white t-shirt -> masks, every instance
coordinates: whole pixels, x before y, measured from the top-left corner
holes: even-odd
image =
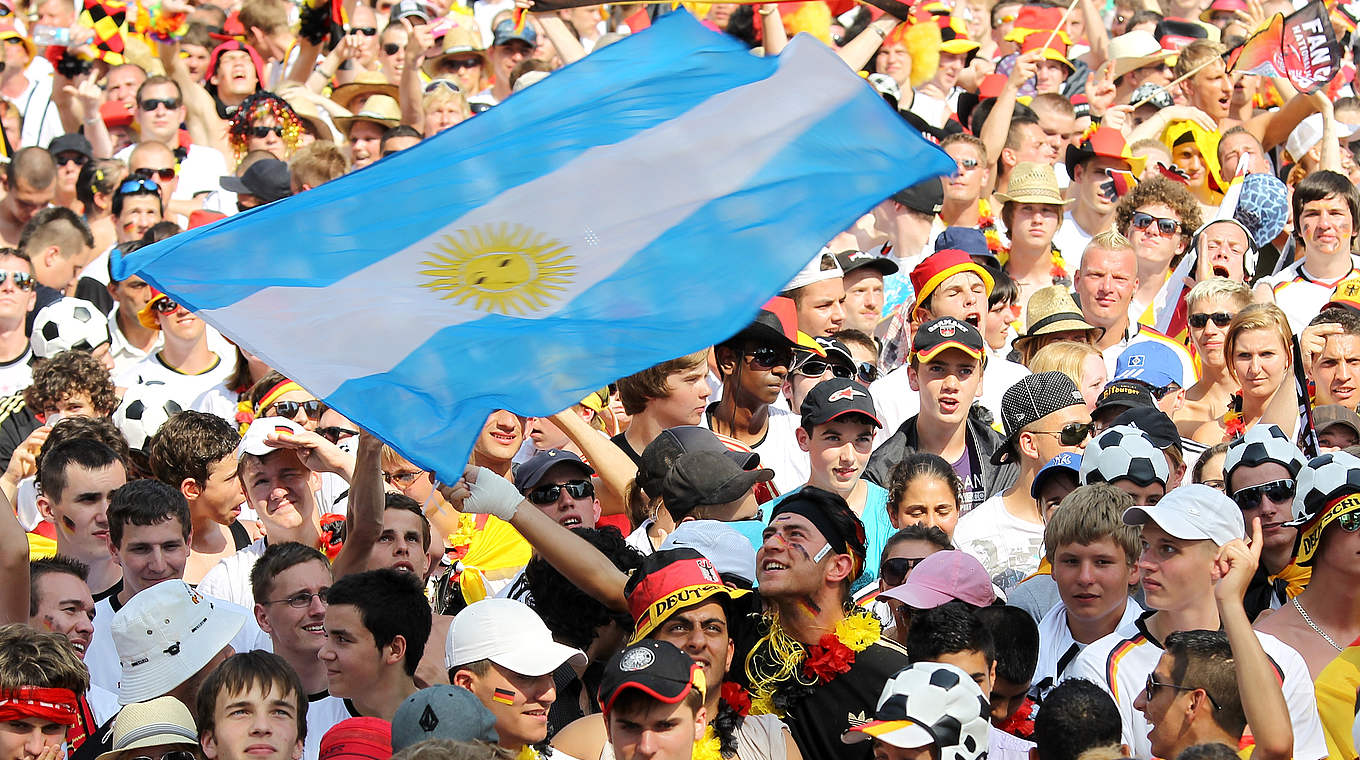
[[[1030,750],[1038,746],[1033,742],[1004,732],[989,724],[989,745],[987,755],[988,760],[1029,760]]]
[[[1068,670],[1068,677],[1086,679],[1102,687],[1115,699],[1121,718],[1123,742],[1132,748],[1134,757],[1142,759],[1153,757],[1148,734],[1150,726],[1142,712],[1134,708],[1134,701],[1145,688],[1147,676],[1154,670],[1164,650],[1145,627],[1146,615],[1135,621],[1137,631],[1130,636],[1117,631],[1089,645]],[[1315,702],[1313,683],[1305,662],[1295,649],[1269,634],[1255,632],[1269,658],[1282,678],[1282,688],[1289,710],[1293,732],[1295,760],[1318,760],[1327,756],[1328,752]]]
[[[1004,507],[1002,494],[998,493],[985,501],[959,519],[953,537],[955,546],[977,558],[987,570],[994,583],[1004,591],[1008,591],[1037,569],[1043,550],[1043,525],[1022,520],[1010,514]]]
[[[87,649],[84,661],[90,673],[91,683],[114,693],[118,693],[121,676],[121,668],[111,632],[111,625],[116,611],[113,605],[116,595],[98,601],[95,606],[94,633]],[[255,650],[272,651],[272,641],[258,626],[250,609],[204,594],[223,609],[241,615],[245,622],[240,630],[229,643],[237,653]]]
[[[94,716],[96,725],[102,726],[116,715],[120,708],[117,694],[94,684],[91,684],[85,694],[88,703]]]
[[[29,84],[24,93],[17,98],[9,99],[16,106],[23,118],[21,137],[22,146],[13,146],[16,150],[22,147],[36,146],[46,148],[52,139],[65,133],[58,110],[51,99],[54,76],[52,65],[44,57],[36,56],[24,72]]]
[[[1050,690],[1063,680],[1077,657],[1088,645],[1077,642],[1072,636],[1068,623],[1064,604],[1060,601],[1044,615],[1038,626],[1040,641],[1039,655],[1032,681],[1031,695],[1042,701]],[[1145,611],[1130,598],[1126,603],[1124,612],[1113,633],[1126,638],[1137,634],[1136,622]]]
[[[194,401],[206,391],[224,382],[234,369],[234,355],[217,354],[218,360],[209,370],[191,375],[182,373],[169,367],[163,360],[160,353],[153,353],[115,377],[115,386],[127,388],[137,385],[147,385],[162,384],[167,386],[168,395],[185,409],[192,408]]]
[[[355,716],[350,713],[342,699],[323,692],[322,694],[309,696],[309,701],[306,720],[307,728],[307,736],[304,742],[303,760],[318,760],[320,743],[326,732],[339,722]]]
[[[1085,249],[1094,235],[1085,231],[1075,219],[1072,210],[1068,209],[1063,215],[1061,224],[1053,239],[1053,244],[1061,252],[1069,272],[1075,272],[1079,266]]]
[[[780,399],[769,406],[766,435],[758,445],[752,446],[751,450],[760,455],[760,467],[774,470],[774,484],[781,493],[786,493],[806,483],[810,473],[810,456],[798,446],[795,430],[799,427],[800,417],[785,407]],[[702,425],[711,428],[709,414],[705,414]]]
[[[235,425],[236,421],[235,416],[237,412],[237,394],[226,387],[225,382],[207,390],[194,400],[191,408],[196,411],[214,414]]]
[[[178,184],[172,198],[176,200],[188,200],[200,193],[208,193],[220,188],[221,177],[230,175],[226,160],[222,153],[214,148],[191,143],[184,160],[180,163]],[[127,162],[136,145],[127,147],[115,154],[115,158]],[[172,151],[177,145],[169,145]]]
[[[261,537],[233,554],[221,560],[204,575],[197,587],[200,593],[251,609],[255,603],[250,581],[250,575],[255,563],[264,552],[266,547],[265,538]]]
[[[17,358],[9,362],[0,362],[0,396],[9,396],[23,390],[32,384],[32,369],[30,363],[33,357],[30,345],[26,346],[24,352]]]
[[[1360,276],[1360,257],[1351,255],[1352,267],[1349,272],[1334,280],[1320,280],[1307,272],[1304,259],[1300,259],[1280,272],[1261,279],[1273,292],[1276,304],[1284,311],[1295,334],[1300,334],[1312,318],[1316,317],[1329,300],[1336,285],[1343,280]]]
[[[148,356],[161,350],[164,345],[163,333],[156,331],[156,338],[149,352],[140,349],[130,343],[121,331],[117,321],[117,317],[120,307],[116,302],[107,317],[110,337],[110,353],[115,365],[112,376],[118,378]]]

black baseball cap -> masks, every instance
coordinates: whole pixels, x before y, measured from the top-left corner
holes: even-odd
[[[240,177],[230,175],[221,177],[220,183],[223,189],[234,193],[251,195],[258,198],[264,203],[269,203],[292,195],[289,169],[287,163],[277,159],[270,158],[257,161],[244,171]]]
[[[909,209],[924,214],[936,214],[941,210],[943,202],[943,187],[940,178],[934,177],[908,187],[892,195],[891,199]]]
[[[551,467],[561,464],[575,467],[588,478],[596,472],[573,452],[559,449],[553,449],[538,452],[517,468],[514,479],[514,485],[522,494],[536,487]]]
[[[985,343],[980,331],[967,322],[950,317],[941,317],[925,322],[915,333],[912,344],[912,357],[918,362],[929,361],[941,352],[948,349],[957,349],[976,359],[982,360],[986,351]]]
[[[743,469],[724,452],[710,451],[695,451],[680,455],[662,481],[660,490],[664,506],[677,523],[698,507],[731,503],[741,498],[757,483],[769,481],[774,477],[773,469]]]
[[[885,277],[898,272],[900,268],[896,261],[891,258],[872,253],[857,251],[843,251],[835,255],[845,275],[853,271],[867,267],[873,268]]]
[[[662,482],[680,456],[688,452],[699,451],[711,451],[724,454],[743,470],[758,467],[760,460],[759,455],[753,452],[733,451],[725,445],[708,429],[697,426],[678,426],[664,430],[644,448],[637,477],[638,485],[651,497],[661,496]]]
[[[1112,407],[1119,407],[1129,409],[1144,407],[1156,408],[1156,400],[1152,395],[1147,384],[1136,380],[1121,380],[1108,383],[1100,394],[1092,411],[1094,415]]]
[[[1134,426],[1146,435],[1156,448],[1164,450],[1173,446],[1179,452],[1183,450],[1183,442],[1175,423],[1159,408],[1154,405],[1132,407],[1115,418],[1111,426],[1124,425]]]
[[[1003,393],[1001,409],[1006,438],[1004,444],[995,451],[991,458],[992,464],[1000,465],[1013,461],[1016,454],[1015,443],[1022,428],[1052,413],[1071,406],[1084,405],[1085,401],[1071,378],[1060,371],[1048,371],[1025,376]]]
[[[59,136],[51,140],[48,149],[51,156],[56,157],[65,152],[75,152],[87,158],[92,158],[92,145],[84,135],[77,133],[67,133]]]
[[[803,425],[812,426],[824,424],[845,414],[854,413],[865,415],[872,420],[875,427],[883,427],[881,423],[868,388],[855,380],[848,378],[830,378],[815,385],[807,394],[802,402],[800,410]]]
[[[639,690],[651,698],[666,704],[678,704],[687,697],[692,689],[698,689],[702,695],[705,690],[705,678],[701,665],[671,643],[654,639],[645,639],[616,653],[605,666],[598,691],[598,702],[603,712],[608,714],[621,694],[630,689]]]

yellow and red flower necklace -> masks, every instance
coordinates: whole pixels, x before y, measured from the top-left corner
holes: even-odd
[[[853,667],[856,653],[863,651],[882,637],[881,624],[873,614],[863,608],[851,608],[836,625],[833,633],[824,635],[816,645],[805,645],[789,636],[780,625],[777,615],[768,617],[769,630],[755,645],[747,661],[746,669],[752,692],[750,714],[773,714],[782,717],[816,687],[824,684],[847,672]]]

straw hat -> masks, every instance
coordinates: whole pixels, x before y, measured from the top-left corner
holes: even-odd
[[[1164,49],[1150,31],[1134,30],[1110,39],[1109,56],[1112,69],[1111,74],[1114,79],[1122,77],[1132,71],[1156,63],[1165,62],[1177,55],[1177,51]]]
[[[396,100],[385,95],[375,94],[366,101],[362,110],[352,116],[335,118],[336,125],[342,133],[348,134],[352,125],[356,122],[363,121],[373,122],[385,128],[396,127],[400,122],[401,117],[400,108]]]
[[[1080,330],[1090,331],[1090,337],[1093,342],[1104,334],[1104,330],[1088,323],[1066,286],[1054,285],[1036,290],[1031,296],[1026,308],[1027,321],[1026,332],[1016,338],[1013,344],[1016,350],[1023,353],[1025,344],[1041,336],[1062,332]]]
[[[480,30],[472,18],[458,13],[453,13],[437,22],[432,31],[437,40],[437,47],[428,53],[421,70],[429,77],[436,77],[441,62],[445,58],[461,54],[474,53],[485,59],[485,47]]]
[[[162,696],[145,702],[126,704],[117,714],[113,723],[110,751],[100,754],[95,760],[113,760],[125,751],[161,745],[188,745],[196,748],[199,743],[196,725],[190,712],[178,699],[168,696]]]
[[[399,102],[399,89],[397,85],[389,83],[383,73],[372,71],[363,71],[356,75],[353,81],[336,87],[331,94],[330,99],[347,110],[354,111],[356,106],[366,97],[377,94],[385,95]]]
[[[1020,162],[1012,171],[1006,192],[994,194],[1001,202],[1030,203],[1065,206],[1073,201],[1063,199],[1056,178],[1053,165],[1030,162]]]

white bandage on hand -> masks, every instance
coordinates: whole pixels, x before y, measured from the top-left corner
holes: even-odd
[[[509,522],[514,516],[520,503],[525,497],[509,482],[485,467],[477,467],[476,482],[469,482],[470,495],[463,504],[463,511],[478,514],[489,514]]]

